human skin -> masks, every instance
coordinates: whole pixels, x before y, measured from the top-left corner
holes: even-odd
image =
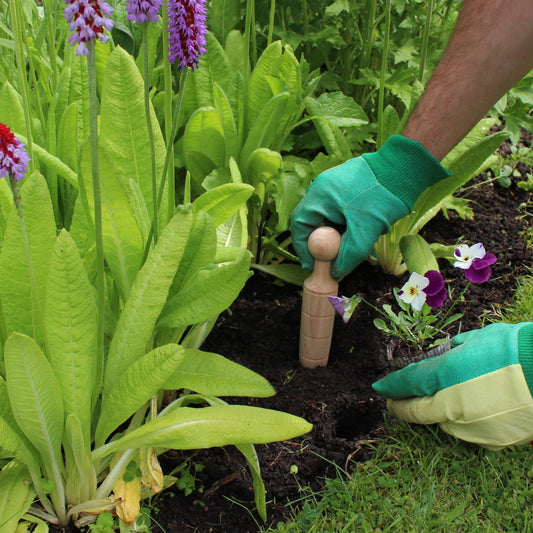
[[[453,34],[442,58],[431,77],[425,91],[403,131],[404,136],[418,141],[440,162],[500,98],[533,68],[533,0],[464,0]]]

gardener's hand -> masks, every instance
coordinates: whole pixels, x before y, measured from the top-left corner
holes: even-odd
[[[481,329],[461,334],[452,339],[452,349],[443,355],[417,362],[390,374],[373,384],[374,391],[389,399],[388,407],[395,416],[409,422],[424,424],[438,423],[443,430],[461,439],[495,449],[517,444],[527,443],[533,439],[533,323],[526,322],[518,324],[493,324]]]
[[[409,213],[421,192],[449,174],[425,148],[418,142],[399,135],[392,135],[379,151],[361,156],[320,174],[310,186],[291,216],[293,246],[305,270],[313,270],[313,260],[307,248],[307,240],[313,229],[324,223],[346,228],[343,234],[339,253],[333,265],[332,274],[337,278],[345,276],[370,255],[373,245],[380,235],[388,231],[391,224]]]

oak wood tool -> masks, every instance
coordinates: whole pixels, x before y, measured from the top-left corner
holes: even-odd
[[[338,292],[338,284],[331,275],[331,266],[339,251],[341,239],[341,235],[332,227],[323,226],[313,230],[308,239],[308,249],[315,260],[313,273],[304,281],[301,318],[299,357],[301,364],[307,368],[314,368],[318,366],[326,366],[328,362],[335,316],[335,311],[327,296],[336,296]]]

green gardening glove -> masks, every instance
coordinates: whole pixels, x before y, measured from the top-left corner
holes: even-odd
[[[380,235],[390,230],[390,225],[410,212],[418,196],[429,186],[450,175],[428,151],[418,142],[399,135],[392,135],[380,150],[350,160],[341,165],[321,173],[308,188],[304,197],[292,213],[291,224],[293,245],[304,269],[313,270],[313,259],[307,248],[307,239],[315,228],[323,224],[345,228],[339,253],[332,267],[332,275],[337,278],[345,276],[370,255],[373,245]]]
[[[373,384],[374,391],[389,399],[388,407],[395,416],[408,422],[424,424],[439,424],[443,430],[461,439],[493,449],[530,442],[533,438],[533,323],[525,322],[518,324],[494,324],[456,336],[451,340],[452,349],[445,354],[418,362],[390,374]]]

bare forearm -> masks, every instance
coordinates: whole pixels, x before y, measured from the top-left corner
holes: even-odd
[[[502,96],[520,80],[533,66],[533,0],[464,0],[455,30],[443,57],[432,76],[426,90],[402,134],[418,141],[440,161],[472,128]]]

